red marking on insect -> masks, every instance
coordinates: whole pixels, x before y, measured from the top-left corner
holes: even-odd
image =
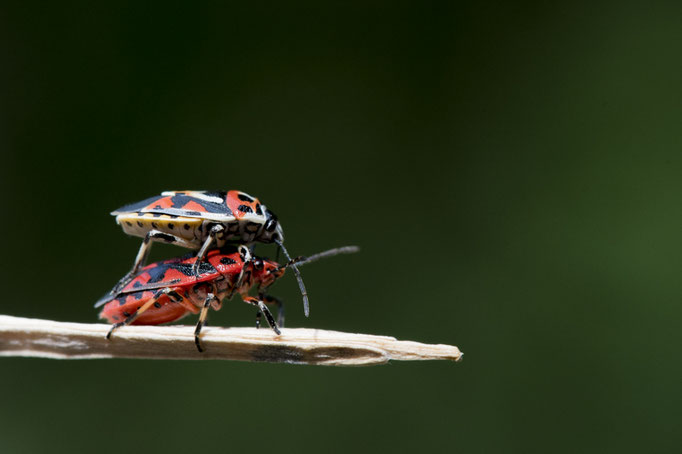
[[[156,210],[165,209],[173,207],[173,202],[170,197],[162,197],[155,200],[147,206],[142,209],[145,210]]]
[[[188,203],[184,204],[181,208],[182,210],[195,211],[200,212],[205,211],[205,207],[202,205],[194,201],[189,201]]]
[[[261,205],[258,199],[236,190],[231,190],[227,192],[226,199],[226,204],[237,219],[241,219],[248,215],[256,214],[259,216],[263,216]]]

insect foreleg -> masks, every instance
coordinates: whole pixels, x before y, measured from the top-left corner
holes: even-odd
[[[250,296],[242,296],[242,300],[248,304],[251,304],[257,307],[262,314],[264,315],[270,326],[276,334],[281,335],[281,331],[279,329],[275,320],[266,305],[260,299]]]
[[[284,327],[285,319],[285,314],[284,305],[283,301],[278,298],[271,295],[264,295],[260,297],[262,301],[266,304],[276,304],[278,309],[277,320],[277,325],[282,328]]]

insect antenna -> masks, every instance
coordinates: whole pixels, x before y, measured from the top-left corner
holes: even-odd
[[[295,264],[296,262],[292,260],[287,250],[281,241],[275,239],[275,242],[283,252],[289,263],[286,265],[291,267],[295,275],[302,295],[304,307],[304,313],[307,318],[309,315],[309,303],[306,289],[301,276],[300,272]]]
[[[282,244],[278,242],[288,260],[290,260],[284,265],[279,267],[278,270],[284,269],[288,267],[291,267],[296,275],[304,300],[304,311],[307,317],[309,312],[307,293],[297,266],[313,262],[323,258],[325,258],[341,254],[347,254],[359,252],[360,248],[356,246],[348,246],[336,248],[321,252],[308,257],[304,256],[301,256],[291,259],[287,251]]]
[[[294,260],[298,266],[310,263],[316,261],[320,259],[329,257],[341,254],[346,254],[357,253],[361,249],[357,246],[345,246],[341,247],[332,249],[315,254],[310,256],[306,256],[298,257]]]

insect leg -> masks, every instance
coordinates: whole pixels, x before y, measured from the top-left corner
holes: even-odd
[[[183,238],[156,230],[151,230],[146,234],[136,258],[132,269],[129,274],[137,274],[139,271],[146,263],[151,247],[153,241],[161,241],[170,244],[178,244],[184,247],[193,248],[192,244],[188,242]]]
[[[249,283],[251,278],[252,272],[252,268],[250,264],[253,259],[253,257],[250,252],[249,248],[243,245],[240,245],[239,248],[240,255],[243,262],[240,273],[232,288],[226,298],[230,300],[236,291],[237,293],[244,283]]]
[[[242,297],[243,301],[249,304],[256,306],[263,315],[264,315],[270,326],[276,334],[280,335],[282,333],[279,329],[275,320],[269,310],[261,300],[257,298],[250,296]]]
[[[199,352],[203,352],[204,350],[201,345],[200,338],[199,338],[202,328],[206,325],[206,321],[208,310],[211,305],[215,305],[217,300],[216,296],[212,293],[208,293],[205,300],[202,308],[200,314],[198,322],[196,326],[194,335],[195,339],[195,344]]]
[[[111,336],[114,331],[122,326],[131,324],[136,318],[147,310],[163,295],[167,295],[174,301],[180,301],[184,298],[170,288],[167,287],[158,291],[146,302],[125,319],[124,321],[113,324],[105,338],[111,340]]]
[[[220,233],[225,231],[225,227],[221,224],[216,224],[211,228],[207,237],[204,243],[198,253],[197,252],[196,260],[192,268],[193,275],[198,278],[199,272],[199,268],[201,263],[204,259],[206,253],[210,247],[216,240],[216,236]]]
[[[277,322],[278,326],[283,328],[285,321],[285,314],[284,305],[283,301],[278,298],[271,295],[262,295],[261,300],[266,304],[276,304],[278,309]]]
[[[96,302],[94,307],[98,307],[103,305],[109,301],[123,289],[134,277],[146,263],[151,247],[153,241],[162,241],[171,244],[177,244],[184,247],[193,248],[192,245],[182,238],[155,230],[150,230],[145,236],[138,252],[132,269],[118,281],[114,288],[102,297]]]

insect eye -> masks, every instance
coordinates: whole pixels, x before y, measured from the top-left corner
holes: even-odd
[[[263,268],[263,261],[259,259],[255,259],[252,263],[255,270],[262,270]]]
[[[278,219],[276,215],[269,210],[267,208],[265,211],[267,220],[264,226],[264,229],[269,232],[271,232],[275,231],[278,225]]]
[[[267,221],[264,228],[265,228],[265,230],[269,232],[273,232],[276,228],[278,224],[278,223],[277,219],[271,219]]]

